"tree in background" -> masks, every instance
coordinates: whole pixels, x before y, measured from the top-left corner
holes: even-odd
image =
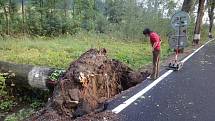
[[[95,26],[94,24],[95,18],[95,12],[96,14],[95,9],[95,0],[83,0],[81,4],[82,6],[82,11],[83,17],[81,25],[82,28],[88,31],[94,30]]]
[[[22,17],[22,32],[25,33],[25,11],[24,8],[25,10],[24,6],[25,8],[24,4],[24,0],[21,1]]]
[[[1,26],[0,32],[3,33],[9,34],[13,29],[12,33],[19,34],[20,32],[25,33],[32,35],[47,36],[58,36],[62,34],[74,34],[84,30],[91,31],[95,31],[101,33],[111,33],[111,35],[118,34],[115,36],[119,36],[124,38],[129,39],[141,38],[142,34],[141,33],[142,29],[146,26],[154,28],[155,31],[162,31],[160,26],[168,28],[168,23],[169,19],[164,11],[168,11],[168,16],[174,12],[176,3],[171,0],[143,0],[145,1],[128,0],[64,0],[60,1],[56,0],[1,0],[0,16]],[[167,3],[164,8],[164,3]],[[2,14],[1,11],[5,11]],[[158,22],[160,25],[156,25]]]
[[[204,10],[205,6],[204,3],[205,5],[205,0],[199,0],[198,9],[198,14],[196,20],[195,29],[194,30],[194,34],[193,43],[195,44],[199,44],[199,42],[201,38],[201,33],[202,19],[204,15]]]
[[[212,31],[214,20],[214,15],[215,1],[213,0],[207,0],[208,9],[209,23],[209,37],[212,38]]]
[[[87,31],[107,34],[113,36],[119,37],[125,39],[142,39],[142,34],[141,32],[143,28],[148,27],[152,28],[160,34],[165,35],[171,30],[169,25],[171,17],[176,11],[180,9],[177,5],[177,1],[171,0],[103,0],[36,0],[0,0],[0,31],[1,35],[3,34],[18,35],[21,33],[26,33],[30,35],[43,36],[57,36],[65,34],[70,34],[72,35],[82,31]],[[190,12],[191,15],[195,4],[194,5],[194,0],[184,0],[182,8],[183,11]],[[200,19],[199,17],[198,17],[198,24]],[[197,32],[198,25],[196,29]]]
[[[188,13],[190,13],[192,10],[192,8],[194,4],[194,0],[184,0],[183,3],[182,7],[182,11],[184,11]]]
[[[10,28],[9,15],[9,11],[10,3],[9,5],[10,1],[6,0],[2,0],[1,2],[0,0],[0,5],[3,10],[2,20],[3,19],[1,22],[2,22],[2,31],[5,32],[8,36],[10,33]]]
[[[177,7],[177,3],[171,0],[166,0],[166,4],[163,9],[162,12],[163,14],[165,10],[169,11],[167,12],[167,16],[171,16],[176,12],[177,8],[176,5]]]
[[[124,13],[124,11],[125,1],[121,0],[109,0],[105,1],[107,5],[106,12],[105,10],[105,14],[107,17],[109,22],[112,23],[117,23],[117,24],[121,22],[122,21],[122,17]]]
[[[104,14],[106,14],[107,6],[106,2],[102,0],[96,0],[95,3],[95,31],[98,33],[105,33],[109,30],[107,29],[109,24],[110,24],[108,20],[108,17]]]

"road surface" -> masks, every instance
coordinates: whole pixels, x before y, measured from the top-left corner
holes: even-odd
[[[215,121],[215,42],[212,41],[195,54],[188,60],[184,64],[183,68],[179,72],[174,72],[169,75],[161,81],[155,86],[131,104],[122,111],[118,113],[119,117],[124,121]],[[153,82],[147,80],[142,83],[128,91],[124,92],[119,96],[115,99],[109,103],[108,107],[109,111],[113,109],[147,86]]]

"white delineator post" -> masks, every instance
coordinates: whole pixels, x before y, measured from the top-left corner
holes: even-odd
[[[201,34],[194,34],[194,40],[200,40],[201,38]]]

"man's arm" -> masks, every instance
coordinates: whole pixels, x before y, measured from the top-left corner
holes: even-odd
[[[153,52],[154,50],[159,43],[160,42],[154,42],[152,49]]]
[[[154,51],[154,50],[161,42],[161,41],[160,37],[156,34],[151,34],[150,39],[152,42],[153,40],[152,51]]]

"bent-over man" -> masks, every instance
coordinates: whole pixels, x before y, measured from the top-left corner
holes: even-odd
[[[148,37],[149,37],[149,38],[152,48],[153,62],[152,61],[153,65],[152,72],[150,78],[150,79],[154,80],[158,78],[159,76],[159,72],[160,64],[159,66],[160,58],[161,42],[160,36],[155,32],[151,31],[149,28],[145,28],[147,29],[144,29],[143,34]]]

